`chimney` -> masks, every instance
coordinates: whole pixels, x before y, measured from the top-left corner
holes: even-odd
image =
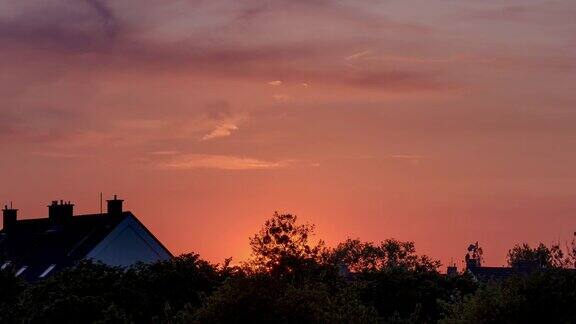
[[[456,265],[452,265],[447,267],[447,275],[452,277],[457,275],[458,274],[458,270]]]
[[[123,211],[123,200],[118,199],[116,194],[115,196],[114,194],[114,199],[110,200],[107,200],[107,214],[110,215],[121,215]]]
[[[60,200],[60,204],[58,201],[52,201],[51,205],[48,206],[49,210],[49,220],[52,224],[57,225],[62,225],[72,219],[73,215],[73,210],[74,204]]]
[[[17,209],[13,209],[11,206],[9,209],[7,205],[5,205],[3,211],[3,228],[5,232],[12,230],[16,224],[17,220]]]

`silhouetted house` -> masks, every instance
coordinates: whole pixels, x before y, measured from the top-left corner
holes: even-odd
[[[474,277],[477,281],[502,281],[514,276],[527,275],[535,271],[543,269],[539,264],[529,261],[519,262],[515,267],[488,267],[482,266],[482,251],[477,242],[475,244],[471,244],[468,248],[468,252],[465,257],[465,261],[466,267],[465,271]],[[449,266],[447,273],[449,275],[454,275],[458,272],[455,266]]]
[[[152,262],[171,258],[172,254],[130,211],[123,211],[123,201],[115,198],[108,201],[108,212],[101,214],[83,215],[73,216],[73,203],[53,201],[49,207],[48,218],[17,220],[17,210],[5,206],[3,210],[3,228],[0,232],[0,270],[13,270],[15,274],[29,281],[42,279],[51,275],[61,269],[73,265],[79,261],[88,259],[114,266],[128,266],[140,262]]]
[[[473,267],[468,267],[466,270],[476,279],[480,281],[490,281],[492,280],[497,281],[501,281],[509,278],[515,275],[520,274],[514,268],[508,267],[489,267],[475,266]]]
[[[534,262],[526,261],[512,267],[493,267],[471,266],[467,266],[467,271],[473,275],[477,280],[484,281],[488,281],[492,280],[497,281],[501,281],[509,278],[515,276],[522,276],[529,275],[533,272],[546,269]]]

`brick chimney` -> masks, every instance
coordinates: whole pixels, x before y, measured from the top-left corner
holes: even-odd
[[[114,198],[111,200],[107,200],[107,214],[113,216],[117,215],[121,215],[123,211],[123,200],[117,198],[117,195],[114,195]]]
[[[13,209],[11,206],[9,209],[7,205],[5,205],[3,211],[3,228],[5,232],[7,232],[13,229],[16,224],[17,220],[17,209]]]
[[[52,201],[51,205],[48,206],[49,210],[49,221],[54,225],[62,225],[66,223],[73,218],[73,210],[74,204],[60,200],[60,204],[58,201]]]

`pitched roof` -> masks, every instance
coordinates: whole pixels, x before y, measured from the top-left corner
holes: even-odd
[[[133,216],[129,211],[117,215],[99,214],[75,216],[63,226],[55,227],[50,223],[48,218],[19,220],[8,233],[4,230],[0,231],[0,268],[6,261],[10,261],[10,265],[17,271],[23,267],[28,267],[20,274],[24,278],[31,281],[35,280],[52,265],[56,265],[50,271],[71,265],[75,262],[84,258],[87,253],[91,250],[121,222],[127,217]]]

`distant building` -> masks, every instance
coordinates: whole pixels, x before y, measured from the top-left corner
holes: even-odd
[[[61,201],[53,201],[48,207],[48,218],[17,220],[17,209],[5,206],[3,210],[3,228],[0,232],[0,270],[11,270],[18,276],[30,281],[41,280],[66,267],[71,266],[82,260],[90,260],[99,261],[112,266],[129,266],[139,262],[148,263],[171,258],[172,254],[130,211],[123,211],[123,201],[114,196],[114,200],[108,200],[107,213],[87,215],[73,215],[73,203]]]
[[[482,266],[482,260],[483,252],[477,241],[476,243],[469,245],[465,260],[466,267],[465,272],[469,273],[475,279],[479,281],[501,281],[517,275],[527,275],[542,268],[537,264],[533,262],[527,261],[519,263],[516,267],[490,267]],[[454,265],[448,267],[447,271],[447,275],[457,275],[457,267]]]

